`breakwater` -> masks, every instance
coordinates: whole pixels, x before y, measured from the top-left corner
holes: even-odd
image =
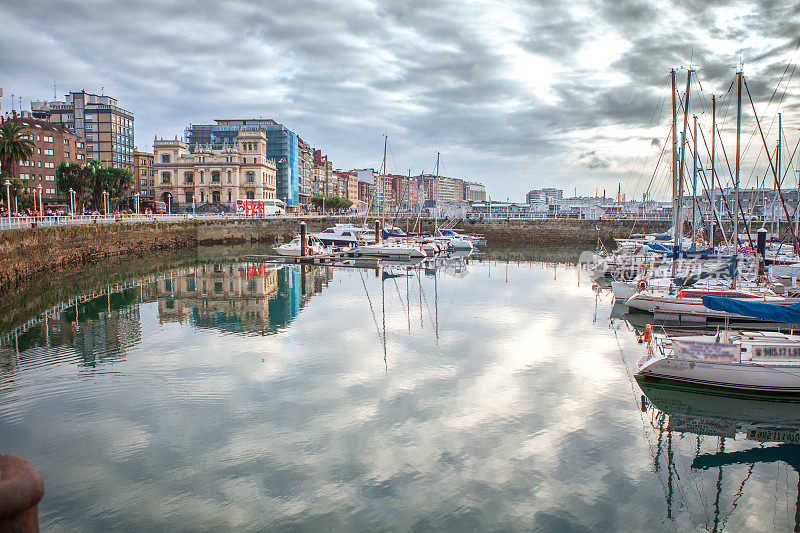
[[[300,219],[233,219],[229,220],[108,224],[96,224],[81,226],[44,227],[0,232],[0,289],[19,282],[61,270],[85,267],[113,257],[147,253],[157,250],[190,249],[199,245],[271,243],[288,241],[297,232]],[[666,230],[670,224],[666,221],[644,221],[622,220],[607,221],[575,220],[511,220],[464,222],[457,226],[469,233],[483,234],[489,243],[501,245],[563,245],[593,247],[599,237],[608,245],[615,237],[626,237],[633,232],[640,233]],[[306,220],[309,232],[319,231],[336,223],[351,222],[361,224],[364,220],[362,216],[350,219],[314,218]],[[432,231],[434,224],[432,220],[423,220],[422,231]],[[395,223],[405,230],[405,220]]]

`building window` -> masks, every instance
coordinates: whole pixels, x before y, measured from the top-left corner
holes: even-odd
[[[230,203],[232,200],[232,194],[230,188],[228,191],[228,202]]]
[[[70,155],[71,154],[67,151],[64,151],[64,157],[65,159],[69,159]]]
[[[44,168],[54,168],[54,162],[45,162],[44,166],[46,167]]]
[[[203,183],[204,181],[204,172],[202,171],[200,171],[200,183]]]
[[[193,197],[193,193],[191,192],[185,192],[185,202],[188,203],[192,203]]]
[[[254,183],[255,179],[255,173],[251,171],[247,171],[249,172],[246,172],[246,182],[249,183]]]
[[[148,186],[147,185],[147,180],[145,179],[141,179],[140,181],[140,185],[144,187]]]
[[[170,184],[171,178],[171,173],[169,172],[162,172],[161,175],[162,178],[161,183],[164,184]]]
[[[221,202],[221,195],[220,191],[213,191],[212,194],[212,203],[213,203],[217,204]]]
[[[212,171],[212,182],[220,182],[220,172],[218,171]]]
[[[84,160],[85,158],[86,157],[82,154],[77,154],[76,157],[78,160]]]
[[[170,161],[170,155],[168,154],[162,154],[161,158],[161,162],[164,163],[169,163]]]
[[[193,172],[185,172],[184,175],[184,183],[187,184],[193,184],[194,182],[194,176]]]
[[[76,142],[76,147],[79,148],[83,148],[84,144],[81,142]]]
[[[69,145],[69,141],[68,139],[64,139],[64,141],[63,139],[64,145]]]
[[[247,190],[249,191],[246,191],[246,198],[249,199],[254,199],[255,197],[255,192],[251,190]]]
[[[48,136],[44,136],[43,141],[46,142],[53,142],[53,137]]]
[[[227,183],[231,183],[232,181],[231,175],[231,171],[229,169],[227,172]]]
[[[45,155],[54,155],[54,151],[51,149],[45,149],[44,154]]]

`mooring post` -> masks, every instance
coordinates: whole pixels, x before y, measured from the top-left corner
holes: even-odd
[[[375,239],[376,243],[380,243],[382,239],[381,238],[381,225],[380,220],[376,219],[375,222]]]
[[[44,483],[38,472],[26,461],[20,457],[10,454],[0,454],[0,531],[8,531],[30,533],[35,533],[39,531],[38,515],[38,504],[44,494]]]
[[[300,253],[301,257],[305,257],[307,254],[307,231],[305,222],[301,222],[300,225],[301,252]]]
[[[767,230],[763,227],[757,230],[757,247],[758,269],[758,275],[763,277],[765,268],[765,260],[766,240]]]

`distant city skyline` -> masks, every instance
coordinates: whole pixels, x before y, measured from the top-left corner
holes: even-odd
[[[703,92],[694,89],[692,108],[707,129],[711,93],[719,95],[728,158],[733,154],[731,80],[741,63],[771,147],[776,139],[775,113],[782,111],[787,147],[796,144],[800,101],[794,78],[800,18],[792,2],[677,3],[669,6],[646,2],[565,2],[542,5],[445,2],[408,5],[392,2],[312,4],[302,1],[280,8],[247,1],[222,4],[201,1],[189,9],[149,1],[136,6],[43,1],[33,4],[3,3],[0,16],[5,22],[0,57],[3,113],[13,108],[30,110],[30,101],[62,99],[72,90],[111,95],[135,115],[135,146],[150,151],[153,137],[171,137],[191,123],[208,123],[216,119],[251,117],[274,118],[326,153],[337,169],[380,167],[384,134],[389,135],[388,172],[399,174],[433,172],[437,150],[442,154],[439,173],[484,183],[491,198],[521,201],[532,188],[561,187],[569,194],[593,195],[596,189],[615,195],[619,182],[626,197],[639,199],[648,186],[654,199],[669,199],[664,173],[651,176],[669,129],[668,68],[678,67],[679,91],[683,91],[686,67],[696,67]],[[747,100],[744,107],[742,186],[754,186],[768,167]],[[90,16],[101,9],[104,17]]]

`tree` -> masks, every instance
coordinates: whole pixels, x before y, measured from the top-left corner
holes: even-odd
[[[76,211],[79,206],[83,206],[86,200],[90,199],[91,189],[95,167],[89,164],[85,165],[81,165],[77,163],[71,163],[61,162],[56,170],[57,186],[60,193],[68,195],[71,188],[76,194]]]
[[[109,207],[112,211],[124,197],[125,193],[133,183],[133,175],[129,170],[117,168],[105,168],[95,159],[86,164],[82,165],[74,163],[61,163],[57,170],[58,188],[60,193],[67,193],[71,187],[77,195],[79,205],[89,204],[98,211],[102,211],[104,206],[103,192],[109,192]]]
[[[325,209],[338,210],[348,209],[354,204],[351,200],[335,196],[328,197],[324,197],[321,195],[315,195],[310,200],[311,204],[317,207],[321,207],[324,205]]]
[[[27,160],[33,153],[34,144],[23,132],[23,126],[14,122],[6,121],[0,125],[0,169],[10,174],[12,165],[17,162]]]
[[[9,190],[11,198],[11,209],[20,209],[34,206],[34,200],[33,195],[26,193],[28,181],[17,177],[10,177],[8,173],[0,171],[0,184],[4,186],[6,180],[9,180],[10,184]],[[3,189],[2,200],[3,204],[5,204],[7,197],[6,191]]]

